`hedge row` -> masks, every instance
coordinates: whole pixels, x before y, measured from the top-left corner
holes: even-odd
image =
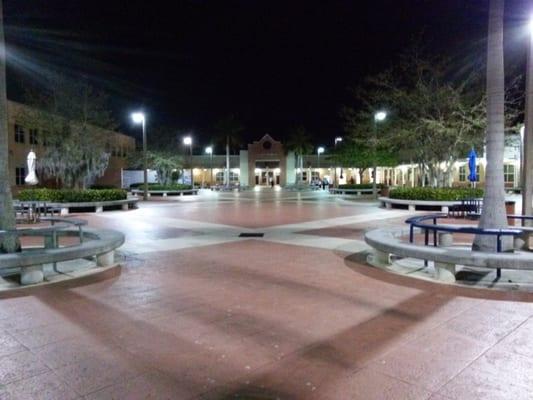
[[[483,189],[475,188],[442,188],[420,187],[416,187],[414,188],[397,188],[390,191],[389,197],[394,199],[415,200],[444,201],[454,201],[472,198],[482,198],[484,193]]]
[[[25,189],[20,191],[17,198],[21,201],[42,201],[64,203],[94,202],[97,201],[107,201],[122,200],[127,198],[127,192],[121,189],[93,189],[81,190],[59,189],[38,188],[34,189]]]
[[[373,188],[373,184],[372,183],[369,183],[365,184],[340,184],[339,187],[341,189],[371,189]],[[383,186],[383,184],[377,184],[377,188],[382,188]]]
[[[167,190],[171,191],[184,190],[189,190],[191,189],[191,185],[183,184],[174,184],[164,185],[155,183],[151,183],[149,184],[148,185],[148,190]],[[131,185],[130,184],[130,189],[138,189],[142,190],[143,188],[143,183],[135,183]]]

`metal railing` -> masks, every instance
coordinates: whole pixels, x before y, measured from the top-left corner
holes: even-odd
[[[507,236],[515,237],[522,234],[524,230],[517,228],[489,229],[483,228],[462,226],[438,225],[436,220],[449,218],[448,214],[430,214],[432,215],[417,216],[409,218],[404,222],[410,224],[409,235],[410,244],[414,242],[414,228],[418,228],[422,230],[424,234],[424,245],[429,246],[429,235],[431,230],[433,233],[433,246],[438,247],[437,233],[441,232],[480,235],[488,235],[496,237],[496,249],[498,253],[502,251],[502,237]],[[508,218],[533,220],[533,216],[523,216],[509,215]],[[501,278],[501,269],[497,267],[497,276]],[[424,265],[428,266],[428,261],[424,259]],[[432,224],[426,222],[431,220]]]

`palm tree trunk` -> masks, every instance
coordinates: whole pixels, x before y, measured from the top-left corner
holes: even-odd
[[[0,0],[0,230],[14,229],[16,224],[12,201],[12,197],[10,185],[8,138],[6,82],[5,70],[6,62],[6,57],[4,35],[3,23],[2,0]],[[4,236],[0,236],[0,252],[14,252],[18,250],[20,246],[17,237],[13,235],[8,235]]]
[[[504,0],[490,0],[487,63],[487,119],[486,154],[487,163],[485,181],[485,190],[482,213],[479,224],[479,228],[490,228],[495,229],[507,227],[505,204],[503,165],[504,151],[504,68],[503,45],[503,30]],[[484,235],[476,235],[472,249],[487,252],[496,251],[496,241],[494,236]],[[512,249],[512,240],[507,240],[503,243],[502,250]]]

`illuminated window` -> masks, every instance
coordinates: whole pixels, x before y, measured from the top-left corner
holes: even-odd
[[[514,183],[515,181],[515,166],[511,164],[504,164],[504,179],[505,183]]]
[[[230,177],[229,175],[230,181],[230,183],[236,183],[239,181],[239,177],[238,173],[231,171],[230,172]],[[224,181],[224,171],[221,171],[216,173],[216,182],[219,183],[223,183]]]
[[[467,178],[466,167],[467,166],[460,166],[459,169],[459,181],[461,182],[465,182]]]

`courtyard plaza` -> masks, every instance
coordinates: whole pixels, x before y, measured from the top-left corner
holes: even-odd
[[[0,303],[0,399],[341,399],[533,399],[533,294],[527,292],[477,289],[435,283],[389,273],[366,265],[367,248],[362,235],[370,228],[401,225],[409,214],[406,210],[383,210],[370,200],[338,199],[324,192],[295,192],[263,188],[239,193],[213,193],[175,199],[154,199],[140,204],[137,210],[75,215],[88,220],[90,226],[116,229],[126,233],[126,243],[117,254],[122,269],[74,281],[3,294]]]

